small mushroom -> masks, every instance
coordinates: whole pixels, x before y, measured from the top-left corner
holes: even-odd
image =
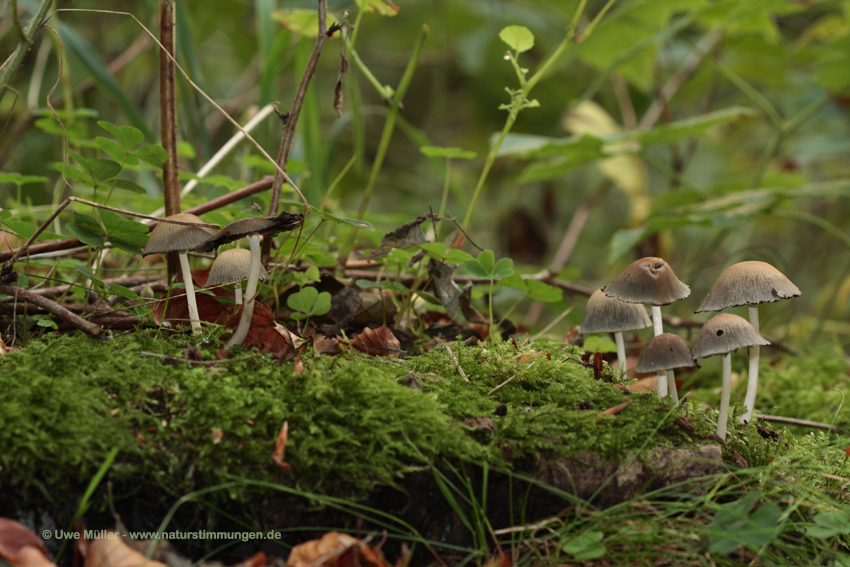
[[[661,333],[646,343],[642,350],[635,368],[638,373],[647,373],[671,370],[678,368],[695,366],[694,358],[686,341],[678,335],[667,333]],[[678,394],[674,386],[671,390],[672,402],[679,403]]]
[[[771,344],[757,333],[750,323],[738,316],[731,314],[724,313],[714,317],[704,324],[696,340],[693,352],[694,358],[704,358],[716,355],[723,355],[721,401],[717,426],[717,437],[725,439],[731,393],[731,352],[739,348]]]
[[[235,284],[235,304],[243,304],[241,282],[249,278],[250,270],[251,255],[250,250],[234,248],[223,252],[216,258],[211,267],[207,281],[207,287]],[[264,281],[268,273],[261,267],[259,277],[259,281]]]
[[[292,230],[303,224],[304,215],[283,212],[275,217],[256,217],[240,219],[229,224],[211,238],[195,247],[197,252],[210,252],[219,246],[245,237],[249,237],[249,242],[251,258],[248,280],[245,292],[245,301],[238,327],[226,345],[227,349],[242,344],[247,336],[252,318],[254,305],[261,265],[259,235],[273,236],[278,233]]]
[[[629,303],[649,304],[651,309],[655,337],[663,333],[660,307],[690,296],[690,287],[678,280],[667,262],[660,258],[648,257],[636,261],[629,265],[613,282],[602,288],[605,295]],[[658,372],[658,396],[663,397],[668,394],[668,384],[675,399],[679,396],[674,392],[675,388],[675,378],[672,370]]]
[[[150,234],[149,239],[143,251],[143,256],[154,254],[164,254],[170,252],[178,252],[181,267],[182,277],[185,287],[191,327],[195,334],[201,334],[200,322],[188,258],[186,252],[193,249],[199,244],[215,234],[214,230],[207,227],[165,222],[159,222]],[[198,216],[186,213],[179,213],[166,217],[167,219],[196,224],[204,224]]]
[[[590,297],[586,306],[581,325],[581,333],[586,334],[609,332],[614,334],[620,371],[626,372],[626,358],[622,331],[628,331],[646,328],[652,324],[646,310],[642,305],[627,303],[608,297],[600,289],[594,292]]]
[[[746,261],[731,266],[724,270],[708,294],[704,302],[696,312],[713,311],[720,311],[728,307],[748,306],[749,320],[756,333],[759,333],[758,303],[769,303],[800,296],[801,292],[790,280],[770,264],[758,261]],[[758,386],[760,348],[756,345],[750,349],[747,392],[744,399],[745,413],[740,419],[742,423],[750,421],[753,413]]]

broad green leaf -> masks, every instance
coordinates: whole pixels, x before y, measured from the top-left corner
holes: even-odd
[[[87,214],[74,211],[74,222],[79,225],[86,227],[98,233],[102,231],[102,227],[99,221],[93,217]]]
[[[499,286],[523,290],[523,291],[527,291],[528,287],[525,281],[519,273],[514,272],[514,273],[507,277],[501,279],[498,283]]]
[[[136,146],[144,141],[145,137],[144,133],[140,130],[131,126],[126,125],[118,127],[118,138],[127,150],[131,150]]]
[[[149,231],[149,227],[142,223],[132,220],[126,219],[111,211],[105,210],[101,210],[100,214],[104,226],[109,233],[126,233],[146,235]]]
[[[103,245],[104,241],[103,237],[86,227],[73,223],[68,223],[66,227],[75,237],[85,244],[97,247]]]
[[[608,549],[601,543],[604,536],[604,532],[594,531],[586,531],[578,536],[568,540],[562,544],[561,549],[565,552],[571,554],[576,561],[587,561],[602,558]]]
[[[183,140],[178,143],[177,150],[178,156],[188,159],[193,159],[197,158],[195,148],[187,141]]]
[[[438,261],[442,261],[446,254],[446,248],[444,244],[439,242],[429,242],[417,245],[420,249],[424,250],[429,257],[434,259]]]
[[[312,316],[318,316],[326,314],[330,310],[331,302],[331,297],[329,292],[320,292],[312,287],[306,287],[288,297],[287,304],[292,310],[300,312],[290,316],[297,320]]]
[[[457,249],[449,250],[445,257],[444,262],[452,264],[457,264],[459,265],[467,262],[473,259],[471,255],[461,250]]]
[[[143,188],[131,181],[123,179],[118,179],[115,183],[115,188],[126,190],[138,194],[143,195],[147,195],[147,191]]]
[[[101,128],[112,134],[115,139],[120,140],[119,130],[118,126],[104,120],[97,121],[97,123]]]
[[[11,217],[12,216],[12,212],[8,210],[2,209],[0,209],[0,220],[5,220]]]
[[[839,534],[846,534],[850,533],[850,512],[843,510],[835,510],[837,511],[817,513],[813,519],[814,523],[806,529],[806,533],[812,537],[823,539],[831,538]]]
[[[123,161],[128,152],[119,144],[106,138],[98,136],[95,140],[96,145],[99,148],[111,157],[117,161]]]
[[[41,130],[51,135],[63,137],[67,134],[69,139],[77,141],[85,138],[88,134],[85,125],[81,122],[64,122],[64,131],[52,116],[50,117],[40,118],[35,121],[35,126]]]
[[[138,255],[142,255],[142,250],[148,239],[147,235],[124,233],[110,234],[108,239],[115,246],[131,254]]]
[[[123,286],[116,284],[110,284],[106,289],[106,293],[117,295],[129,299],[138,299],[139,296],[133,291]]]
[[[272,18],[293,33],[309,38],[316,38],[318,35],[318,14],[316,10],[308,9],[284,9],[272,12]],[[329,29],[336,21],[334,17],[329,13],[327,16],[327,25]]]
[[[394,16],[398,13],[399,9],[391,0],[356,0],[359,8],[362,10],[369,10],[385,17],[390,17]]]
[[[168,153],[162,146],[156,145],[147,145],[138,148],[136,155],[143,161],[156,167],[161,167],[168,159]]]
[[[395,281],[386,280],[379,282],[370,281],[370,280],[359,279],[354,282],[357,286],[363,289],[389,289],[402,292],[410,291],[405,286]]]
[[[21,272],[17,274],[17,280],[16,285],[23,289],[27,289],[29,286],[29,281],[28,277],[26,273]]]
[[[420,148],[420,152],[424,155],[428,157],[471,160],[477,158],[477,152],[464,150],[462,148],[452,147],[447,148],[434,146],[424,146]]]
[[[55,330],[59,328],[53,320],[48,317],[40,319],[36,322],[37,326],[51,328]]]
[[[64,173],[67,178],[90,187],[94,187],[94,182],[89,174],[77,168],[70,164],[66,166],[60,162],[56,162],[54,165],[57,170]]]
[[[101,182],[112,179],[120,173],[122,168],[120,164],[111,160],[96,158],[86,159],[86,165],[91,174],[96,181]]]
[[[16,220],[11,220],[4,223],[8,227],[13,231],[22,239],[27,240],[35,233],[36,227],[28,222]]]
[[[616,352],[616,344],[609,339],[598,336],[587,336],[584,341],[584,347],[585,351],[589,352],[612,353]]]
[[[534,35],[529,29],[523,26],[513,25],[502,29],[499,34],[500,39],[505,43],[513,50],[520,53],[530,50],[534,45]]]
[[[531,299],[545,303],[555,303],[561,301],[563,297],[563,290],[543,282],[529,279],[530,280],[525,280],[529,290],[529,296]]]
[[[492,271],[493,278],[498,279],[509,276],[514,273],[513,266],[513,260],[509,258],[501,258],[495,265]]]

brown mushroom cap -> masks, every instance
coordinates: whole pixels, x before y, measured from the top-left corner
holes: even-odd
[[[770,345],[770,342],[759,335],[748,321],[736,315],[724,313],[714,317],[704,324],[696,340],[693,352],[694,358],[704,358],[716,355],[726,354],[743,347]]]
[[[196,227],[165,222],[159,222],[151,233],[147,243],[143,250],[143,256],[172,252],[183,252],[191,250],[215,234],[213,229],[201,226]],[[188,213],[179,213],[166,217],[167,219],[190,223],[203,224],[203,220],[196,216]]]
[[[723,271],[697,312],[712,311],[719,311],[729,307],[767,303],[800,296],[801,292],[789,279],[770,264],[758,261],[747,261],[732,265]]]
[[[691,367],[695,366],[694,358],[686,341],[680,336],[669,333],[662,333],[646,343],[641,352],[635,370],[640,373],[654,373],[661,370],[666,370],[684,367]]]
[[[602,288],[606,296],[616,298],[623,302],[646,304],[658,306],[667,305],[690,295],[690,287],[678,280],[669,265],[662,258],[648,257],[634,262],[625,269],[621,273],[613,282]]]
[[[583,334],[627,331],[646,328],[652,324],[645,307],[639,304],[627,303],[606,296],[601,290],[597,290],[590,296],[582,319],[581,330]]]
[[[221,253],[212,264],[207,281],[207,286],[225,285],[243,281],[249,277],[251,254],[249,250],[245,249],[230,249]],[[260,269],[259,280],[262,281],[266,279],[267,273],[261,266]]]
[[[253,217],[240,219],[230,223],[220,231],[204,242],[200,243],[193,248],[198,252],[209,252],[224,244],[247,237],[252,234],[273,235],[281,232],[290,231],[302,225],[304,220],[304,214],[298,214],[284,212],[274,217]]]

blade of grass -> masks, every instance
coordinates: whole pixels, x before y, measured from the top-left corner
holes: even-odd
[[[32,2],[21,2],[34,14],[23,33],[24,38],[18,42],[14,51],[3,67],[0,73],[0,89],[9,84],[30,48],[33,39],[40,28],[43,21],[48,10],[52,4],[52,0],[42,0],[37,6]],[[16,12],[16,7],[13,3],[11,9]]]

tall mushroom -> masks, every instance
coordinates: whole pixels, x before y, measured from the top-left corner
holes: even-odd
[[[606,296],[601,289],[596,291],[590,296],[582,319],[581,330],[582,334],[587,334],[609,332],[614,334],[620,371],[626,372],[626,358],[623,337],[623,331],[628,331],[646,328],[652,324],[646,310],[642,305],[626,303]]]
[[[201,334],[200,322],[188,258],[186,253],[215,234],[213,229],[202,226],[190,226],[194,224],[204,224],[198,216],[186,213],[179,213],[166,217],[167,219],[191,224],[179,224],[167,222],[159,222],[153,230],[143,251],[143,256],[154,254],[164,254],[170,252],[178,252],[182,275],[186,293],[190,322],[194,334]]]
[[[660,307],[690,296],[690,287],[678,280],[667,262],[660,258],[648,257],[636,261],[629,265],[613,282],[602,288],[605,295],[629,303],[650,304],[655,337],[663,333]],[[658,397],[666,397],[669,383],[671,391],[675,391],[675,378],[672,370],[658,372]],[[678,397],[677,393],[673,393],[674,398]]]
[[[731,352],[739,348],[771,344],[757,333],[750,323],[738,316],[731,314],[724,313],[714,317],[704,324],[696,340],[693,352],[694,358],[704,358],[716,355],[723,355],[721,401],[717,425],[717,434],[721,439],[725,439],[731,393]]]
[[[283,212],[275,217],[254,217],[237,220],[227,225],[219,233],[194,248],[200,252],[210,252],[219,246],[245,237],[249,238],[251,258],[248,280],[245,292],[245,300],[239,324],[233,335],[226,345],[227,349],[243,343],[250,327],[261,266],[259,235],[273,236],[278,233],[292,230],[303,224],[304,215]]]
[[[243,302],[243,298],[241,282],[249,278],[250,273],[251,255],[250,250],[234,248],[220,253],[211,266],[206,284],[209,287],[222,285],[235,284],[235,303],[240,306]],[[260,266],[259,280],[262,281],[266,279],[268,273]]]
[[[759,334],[758,304],[768,303],[800,296],[801,292],[790,280],[770,264],[758,261],[746,261],[731,266],[724,270],[708,294],[704,302],[696,312],[713,311],[720,311],[728,307],[748,306],[749,320],[755,332]],[[745,413],[739,420],[746,423],[752,418],[758,386],[760,349],[757,344],[750,349],[747,391],[744,399]]]
[[[642,350],[635,368],[637,372],[644,373],[656,372],[660,376],[660,372],[679,368],[695,366],[694,358],[686,341],[678,335],[667,333],[661,333],[646,343]],[[671,390],[672,402],[679,404],[678,394],[674,386]]]

